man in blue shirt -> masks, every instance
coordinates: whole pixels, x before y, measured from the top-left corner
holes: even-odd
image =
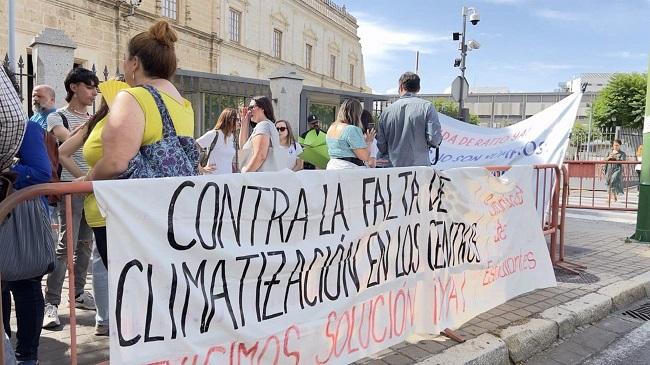
[[[17,155],[19,161],[10,169],[18,175],[13,185],[14,189],[20,189],[37,184],[50,182],[51,176],[51,166],[44,142],[44,132],[36,122],[28,121],[23,140]]]
[[[34,113],[30,119],[40,125],[45,130],[47,130],[47,116],[56,110],[54,106],[55,104],[55,91],[50,85],[37,85],[33,90],[32,95],[33,109]]]
[[[442,141],[441,128],[437,112],[431,102],[421,99],[416,96],[420,89],[420,79],[418,75],[411,72],[406,72],[399,78],[399,92],[400,98],[385,109],[381,114],[376,138],[378,150],[380,154],[379,158],[389,158],[392,167],[421,166],[431,166],[431,161],[429,155],[429,149],[438,147]]]

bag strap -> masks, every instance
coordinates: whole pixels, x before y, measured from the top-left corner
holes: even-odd
[[[63,126],[67,129],[69,130],[69,123],[67,118],[64,114],[63,112],[59,111],[56,113],[62,118]]]
[[[157,89],[150,85],[140,85],[145,89],[152,95],[156,104],[162,120],[163,138],[176,137],[177,135],[176,131],[166,106],[162,100],[161,96]]]
[[[219,133],[219,131],[217,130],[215,130],[215,136],[209,147],[207,154],[208,159],[209,158],[211,153],[215,146],[218,139]]]

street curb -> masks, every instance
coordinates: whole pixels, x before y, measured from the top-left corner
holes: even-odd
[[[600,320],[608,315],[612,309],[612,300],[611,296],[606,295],[595,292],[552,308],[573,312],[576,316],[576,327],[592,323]]]
[[[463,364],[474,365],[509,365],[509,361],[508,348],[503,340],[489,333],[485,333],[475,338],[467,341],[461,344],[448,348],[441,353],[430,357],[418,363],[420,365],[459,365]]]
[[[558,326],[558,338],[564,338],[574,332],[577,325],[577,316],[574,312],[558,307],[552,307],[539,314],[540,318],[556,322]]]
[[[631,280],[633,281],[627,281],[615,283],[602,288],[598,290],[598,293],[610,297],[612,300],[613,310],[620,310],[635,302],[636,302],[646,297],[646,292],[644,284],[642,282]]]
[[[553,344],[558,339],[558,329],[559,325],[554,321],[537,318],[530,318],[526,323],[510,326],[502,330],[499,335],[507,345],[510,359],[516,363],[523,361]]]
[[[461,344],[449,348],[441,353],[430,357],[416,364],[421,365],[456,364],[509,364],[509,360],[518,363],[525,361],[534,355],[545,350],[560,338],[564,338],[573,333],[577,327],[593,323],[603,319],[611,313],[622,309],[635,302],[650,297],[650,270],[635,277],[606,286],[576,299],[548,309],[535,316],[502,329],[492,334],[485,334]]]

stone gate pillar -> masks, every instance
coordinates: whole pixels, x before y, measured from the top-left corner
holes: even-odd
[[[295,135],[299,134],[300,116],[300,98],[303,87],[303,77],[300,76],[295,68],[291,67],[287,67],[279,70],[278,72],[269,78],[275,115],[277,119],[285,119],[290,123]]]
[[[66,104],[65,99],[66,93],[64,85],[65,78],[69,71],[73,68],[74,62],[74,51],[77,46],[62,30],[49,28],[45,28],[42,32],[33,39],[31,45],[35,76],[35,85],[46,84],[54,88],[56,95],[56,107],[59,108]]]

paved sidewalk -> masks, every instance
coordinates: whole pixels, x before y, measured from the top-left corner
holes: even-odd
[[[567,259],[587,265],[587,272],[598,277],[599,281],[589,284],[558,283],[558,287],[537,290],[515,298],[471,320],[459,329],[458,333],[468,339],[475,338],[484,333],[496,333],[500,329],[533,316],[547,309],[583,296],[610,284],[628,279],[650,270],[650,245],[626,243],[624,238],[634,234],[634,225],[609,222],[598,222],[568,218],[566,224]],[[442,336],[431,336],[424,338],[411,338],[407,341],[367,358],[360,360],[357,364],[397,365],[402,364],[413,364],[455,345],[454,341]],[[94,312],[77,310],[79,364],[95,364],[108,359],[108,338],[94,336]],[[54,331],[43,330],[39,352],[40,363],[44,365],[69,363],[69,344],[68,307],[61,306],[59,315],[65,327]],[[68,295],[65,287],[63,295]],[[91,285],[89,276],[88,291]]]
[[[547,350],[533,357],[524,363],[527,365],[571,365],[580,364],[594,355],[596,355],[611,344],[642,325],[647,322],[618,314],[614,314],[592,325],[588,325],[578,329],[574,334],[567,338],[559,341]]]
[[[521,323],[525,319],[536,315],[547,309],[583,296],[610,284],[631,278],[650,270],[650,245],[631,243],[625,243],[625,238],[634,233],[634,225],[608,222],[597,222],[568,218],[566,222],[567,259],[588,266],[587,272],[596,275],[600,280],[590,284],[575,284],[558,282],[558,287],[536,290],[513,299],[477,317],[463,325],[457,332],[468,340],[485,333],[496,333],[501,329],[509,326],[514,323]],[[428,338],[413,338],[392,348],[357,362],[357,364],[382,364],[403,365],[416,363],[455,345],[455,342],[442,336],[432,336]]]

